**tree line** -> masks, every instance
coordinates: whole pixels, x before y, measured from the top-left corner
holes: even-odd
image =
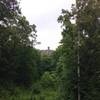
[[[100,57],[100,0],[76,0],[76,4],[72,4],[71,11],[63,9],[61,14],[58,18],[58,23],[61,23],[62,33],[61,31],[62,39],[60,42],[60,46],[50,55],[45,54],[41,55],[41,51],[37,49],[33,46],[37,44],[36,37],[37,37],[36,32],[36,26],[29,23],[26,18],[22,14],[17,0],[1,0],[0,3],[0,90],[3,86],[3,90],[5,87],[7,91],[7,98],[5,98],[0,95],[0,98],[9,100],[13,100],[8,98],[14,95],[14,100],[20,100],[20,99],[17,99],[19,94],[21,94],[25,92],[24,96],[21,100],[32,100],[100,100],[100,94]],[[12,90],[17,87],[22,87],[26,90],[20,92],[16,89],[14,90],[20,93],[16,96],[16,92],[14,92],[11,96]],[[27,92],[24,91],[30,90]]]
[[[72,5],[72,10],[70,11],[62,9],[62,14],[63,15],[59,16],[58,21],[59,22],[62,24],[62,34],[63,38],[61,41],[61,45],[60,49],[62,50],[61,57],[60,55],[57,68],[58,72],[58,75],[60,79],[60,90],[59,88],[60,94],[60,99],[58,100],[99,100],[100,98],[100,72],[100,47],[100,1],[98,0],[76,0],[76,5]],[[75,21],[73,24],[73,20]],[[60,71],[60,75],[59,73]]]

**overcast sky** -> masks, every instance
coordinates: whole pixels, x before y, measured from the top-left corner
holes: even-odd
[[[41,49],[47,49],[48,46],[52,49],[58,48],[56,47],[58,46],[61,39],[61,30],[60,25],[57,21],[57,19],[61,13],[61,9],[69,9],[71,8],[71,4],[75,2],[74,0],[21,0],[21,2],[20,7],[21,5],[23,15],[25,15],[27,19],[30,23],[30,24],[34,24],[38,27],[36,27],[37,31],[37,36],[38,34],[37,40],[42,43],[41,44],[36,46],[36,48]]]

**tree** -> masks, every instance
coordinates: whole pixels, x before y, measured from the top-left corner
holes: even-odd
[[[100,88],[98,84],[100,84],[99,78],[99,74],[100,68],[97,66],[100,66],[99,59],[100,61],[100,44],[99,46],[100,38],[99,40],[100,32],[100,27],[99,29],[100,23],[99,19],[100,17],[100,12],[99,14],[100,6],[100,1],[96,0],[87,0],[89,1],[83,0],[77,0],[77,18],[76,22],[78,31],[82,40],[82,42],[80,48],[80,85],[81,91],[80,89],[81,98],[82,100],[87,99],[87,100],[92,99],[90,100],[96,99],[94,100],[99,100],[100,98],[99,94],[100,92],[98,89]]]
[[[23,48],[19,48],[19,50],[17,50],[17,54],[16,58],[17,66],[15,67],[17,67],[15,71],[16,71],[16,77],[15,75],[14,79],[15,85],[16,83],[19,87],[19,85],[29,87],[36,82],[39,78],[38,65],[40,56],[39,58],[39,54],[37,50],[29,47],[25,47]]]
[[[64,79],[62,80],[61,81],[61,85],[62,83],[64,87],[61,87],[61,91],[63,91],[63,97],[61,97],[65,100],[68,99],[72,99],[72,100],[76,99],[81,100],[94,100],[92,99],[98,100],[100,99],[99,92],[100,94],[99,88],[100,88],[98,84],[100,84],[99,78],[100,74],[99,72],[100,68],[97,66],[100,66],[99,59],[100,61],[100,44],[99,46],[100,38],[99,40],[100,34],[100,27],[99,29],[100,23],[100,12],[99,14],[100,6],[100,1],[96,0],[76,0],[76,8],[73,4],[72,9],[71,13],[66,10],[63,10],[63,15],[60,16],[58,20],[59,21],[62,23],[63,30],[62,34],[63,38],[61,42],[63,47],[62,50],[64,50],[62,55],[59,60],[57,69],[60,76],[60,80],[63,75]],[[74,25],[70,22],[73,18],[76,22]],[[73,87],[70,86],[74,86],[75,91],[73,92],[72,93]],[[71,80],[74,79],[74,81]],[[69,91],[67,90],[68,88],[69,90]],[[65,96],[66,93],[66,98]]]
[[[41,78],[41,82],[40,82],[43,89],[50,89],[51,88],[52,89],[56,89],[57,87],[57,77],[55,73],[53,72],[45,72]]]
[[[11,52],[11,41],[10,37],[13,32],[12,28],[12,24],[14,24],[15,20],[14,16],[15,12],[17,11],[17,8],[15,8],[18,7],[18,6],[16,1],[8,1],[4,0],[0,1],[0,11],[1,9],[0,14],[0,23],[1,21],[0,26],[0,81],[4,81],[4,79],[8,79],[9,81],[10,75],[7,75],[8,72],[9,74],[9,70],[8,70],[11,65],[10,62],[13,58],[13,56],[11,60],[11,55],[9,54],[13,54]],[[16,7],[15,6],[14,8],[16,11],[14,12],[12,8],[12,3],[14,3],[14,4]],[[9,76],[9,78],[7,77]]]
[[[40,74],[41,76],[44,72],[48,71],[51,71],[52,70],[51,61],[52,58],[51,55],[43,54],[42,56],[41,54],[40,67],[39,68]]]
[[[60,56],[59,61],[57,65],[59,66],[57,66],[57,70],[60,80],[60,100],[62,99],[63,100],[77,100],[77,88],[76,90],[77,86],[77,70],[76,55],[76,28],[75,30],[76,26],[75,25],[71,23],[70,19],[71,17],[71,13],[65,10],[62,10],[62,15],[58,18],[58,22],[62,23],[63,30],[62,33],[63,39],[61,40],[62,46],[62,55]]]
[[[58,48],[52,53],[51,58],[51,68],[52,70],[56,70],[57,66],[57,62],[58,62],[60,57],[62,54],[62,45],[58,46]]]
[[[24,83],[28,85],[28,82],[32,84],[33,78],[33,73],[35,73],[34,69],[35,71],[36,69],[37,71],[36,66],[37,68],[36,61],[37,60],[33,61],[32,60],[35,56],[38,53],[34,51],[36,50],[34,49],[33,51],[33,45],[36,44],[36,34],[35,25],[30,25],[29,23],[24,16],[21,15],[21,12],[17,1],[15,0],[3,0],[1,1],[0,2],[0,23],[1,21],[0,26],[0,84],[6,84],[6,86],[11,84],[11,85],[15,83],[13,82],[18,82],[20,79],[24,79],[21,81],[24,85]],[[19,80],[18,79],[17,75],[18,77],[19,75]],[[20,77],[25,77],[23,78]],[[35,52],[36,54],[34,54]],[[25,81],[27,80],[27,82]]]

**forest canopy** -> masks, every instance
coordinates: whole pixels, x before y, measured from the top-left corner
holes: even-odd
[[[30,25],[30,23],[22,13],[19,4],[17,0],[1,0],[0,3],[0,100],[100,100],[100,0],[76,0],[76,4],[72,4],[72,8],[70,12],[66,9],[62,9],[62,13],[58,16],[58,21],[61,25],[62,33],[61,31],[62,39],[60,44],[56,50],[51,50],[44,51],[36,49],[35,46],[38,42],[37,43],[36,24]],[[72,22],[74,19],[75,23]]]

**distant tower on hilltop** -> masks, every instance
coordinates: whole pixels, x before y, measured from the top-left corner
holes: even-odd
[[[47,52],[49,55],[50,51],[50,47],[48,46]]]
[[[48,46],[46,50],[41,50],[41,54],[44,55],[51,55],[54,51],[55,50],[51,50],[49,46]]]
[[[48,45],[48,50],[50,50],[50,47]]]

